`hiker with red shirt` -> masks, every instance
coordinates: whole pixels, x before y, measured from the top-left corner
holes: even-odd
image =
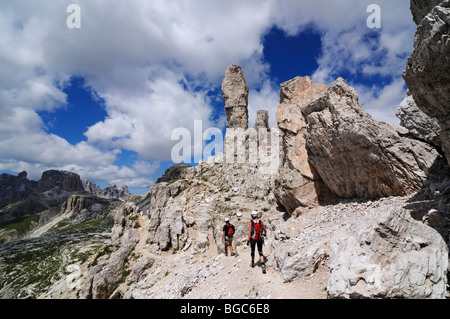
[[[258,215],[259,215],[257,211],[252,211],[251,213],[252,219],[249,224],[249,230],[248,234],[247,245],[251,245],[251,267],[253,268],[255,265],[254,261],[255,253],[255,246],[257,246],[260,259],[261,267],[264,274],[266,273],[266,268],[262,246],[263,248],[264,239],[263,237],[267,232],[266,228],[262,221],[258,219]]]
[[[222,242],[226,243],[225,244],[225,255],[228,256],[228,245],[230,248],[230,253],[231,257],[233,254],[233,250],[232,243],[235,230],[235,228],[230,222],[228,218],[225,218],[225,223],[226,223],[223,228],[223,231]]]

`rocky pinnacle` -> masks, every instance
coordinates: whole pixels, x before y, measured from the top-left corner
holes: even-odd
[[[231,65],[225,69],[225,77],[222,83],[222,93],[225,104],[225,109],[227,120],[227,128],[237,128],[248,129],[248,94],[249,90],[244,77],[243,70],[238,65]]]

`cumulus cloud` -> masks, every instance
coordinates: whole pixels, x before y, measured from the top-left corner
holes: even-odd
[[[395,112],[402,101],[404,99],[406,90],[404,80],[401,78],[395,78],[392,83],[383,87],[375,87],[377,86],[368,87],[356,84],[353,85],[358,94],[360,103],[371,115],[375,120],[382,121],[393,123],[399,125],[401,121],[396,117]]]
[[[382,30],[369,30],[366,25],[367,7],[372,1],[286,0],[175,1],[111,0],[85,1],[81,0],[53,1],[18,0],[1,2],[0,7],[0,160],[0,170],[37,172],[49,168],[73,169],[88,179],[126,182],[132,185],[148,185],[160,162],[169,159],[173,143],[170,139],[173,128],[184,127],[193,132],[194,120],[202,120],[204,127],[223,127],[223,117],[214,117],[210,92],[220,86],[225,67],[231,64],[242,64],[250,89],[249,104],[251,126],[259,109],[269,109],[271,125],[275,125],[275,110],[279,101],[279,84],[270,82],[268,65],[263,56],[263,36],[271,27],[276,26],[292,36],[310,27],[321,34],[322,51],[317,60],[319,67],[312,76],[314,80],[328,84],[343,73],[359,77],[384,76],[392,78],[383,86],[368,86],[355,82],[366,108],[381,119],[390,119],[395,109],[405,92],[400,75],[412,47],[412,37],[415,29],[406,1],[377,1],[382,10]],[[86,140],[74,145],[46,131],[38,111],[54,112],[67,106],[67,96],[64,91],[73,76],[82,77],[96,97],[103,99],[108,117],[85,130]],[[66,28],[66,7],[73,2],[79,4],[81,9],[81,29]],[[132,165],[120,166],[115,163],[121,149],[136,152],[138,157]]]
[[[279,85],[277,88],[269,79],[265,79],[262,83],[258,88],[249,90],[249,103],[248,107],[249,111],[249,127],[253,127],[255,122],[256,118],[257,111],[262,110],[267,110],[269,113],[269,126],[272,127],[277,125],[275,114],[276,109],[279,104],[280,97],[279,92]]]
[[[318,60],[319,67],[313,75],[314,80],[328,84],[343,72],[355,73],[360,72],[366,75],[380,74],[385,75],[401,74],[406,64],[405,58],[412,52],[413,38],[416,27],[412,20],[408,1],[395,1],[381,0],[376,2],[380,9],[381,17],[381,29],[370,29],[367,25],[367,20],[372,12],[367,12],[368,5],[375,3],[371,0],[354,1],[350,0],[335,1],[321,0],[306,0],[302,1],[284,1],[279,3],[277,14],[277,24],[290,35],[294,34],[308,27],[312,27],[321,33],[322,52]]]
[[[401,74],[406,65],[406,61],[412,50],[413,44],[413,39],[416,27],[413,23],[408,1],[377,1],[381,15],[381,29],[370,29],[367,25],[367,20],[371,13],[367,11],[368,6],[374,2],[370,0],[354,1],[350,0],[336,1],[317,0],[307,1],[281,2],[280,7],[280,24],[288,34],[294,34],[303,28],[312,26],[321,32],[322,51],[317,60],[319,66],[312,76],[313,81],[330,85],[337,77],[342,76],[358,90],[362,104],[375,119],[395,123],[399,123],[394,113],[407,92]],[[365,84],[373,77],[383,78],[384,85]]]
[[[113,91],[101,94],[108,106],[109,118],[90,127],[85,134],[89,143],[99,143],[103,146],[131,150],[137,152],[142,159],[153,160],[167,160],[170,156],[170,152],[173,145],[171,141],[171,134],[174,129],[180,127],[185,127],[193,132],[194,120],[201,120],[205,128],[216,125],[210,119],[212,110],[207,102],[206,91],[194,92],[188,88],[189,84],[183,76],[167,70],[165,74],[147,81],[147,88],[135,96],[124,96]]]

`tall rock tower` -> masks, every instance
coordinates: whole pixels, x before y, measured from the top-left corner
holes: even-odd
[[[227,128],[241,128],[245,130],[248,128],[248,95],[249,91],[244,76],[242,68],[236,65],[231,65],[225,69],[225,76],[222,83],[222,93],[225,104],[225,109],[227,120]]]

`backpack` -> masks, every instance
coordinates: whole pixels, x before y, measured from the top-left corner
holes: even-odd
[[[251,239],[256,240],[263,240],[262,234],[263,230],[262,225],[261,227],[262,222],[259,220],[255,222],[252,219],[251,223],[252,221]]]
[[[228,230],[226,236],[229,237],[233,237],[234,233],[234,227],[231,223],[227,223],[226,225],[228,228]]]

